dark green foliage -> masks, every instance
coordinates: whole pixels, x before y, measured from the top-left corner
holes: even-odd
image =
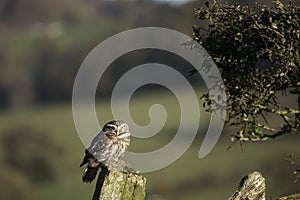
[[[240,129],[236,134],[232,136],[232,140],[245,141],[260,141],[286,134],[298,132],[300,129],[299,107],[289,107],[279,101],[277,97],[278,92],[285,92],[290,95],[293,93],[295,98],[300,97],[300,73],[299,69],[300,57],[299,49],[300,45],[300,7],[293,4],[285,5],[279,1],[275,2],[271,8],[264,5],[257,4],[253,7],[236,4],[229,4],[221,5],[214,1],[210,3],[206,3],[206,8],[195,9],[195,16],[201,22],[205,21],[209,24],[207,28],[196,25],[193,26],[194,34],[194,39],[202,45],[212,57],[217,65],[220,69],[226,88],[227,98],[227,123],[231,126],[236,126]],[[267,117],[272,115],[281,117],[282,124],[278,127],[270,124]],[[208,102],[209,100],[208,95],[204,95],[203,99]]]
[[[57,173],[56,172],[58,166],[58,162],[61,161],[62,152],[62,148],[55,141],[42,131],[33,126],[26,124],[21,124],[14,127],[11,127],[4,131],[1,140],[1,144],[3,149],[4,159],[8,165],[19,171],[27,176],[30,180],[39,182],[43,181],[48,182],[55,181]]]

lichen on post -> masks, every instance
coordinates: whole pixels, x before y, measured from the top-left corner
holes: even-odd
[[[265,192],[266,188],[265,179],[260,172],[255,171],[255,172],[252,173],[246,176],[241,180],[237,190],[236,191],[229,199],[230,200],[265,200]]]
[[[296,193],[296,194],[289,195],[284,197],[279,198],[278,200],[300,200],[300,193]]]
[[[107,168],[103,168],[100,173],[96,184],[95,191],[93,196],[93,200],[144,200],[145,194],[146,178],[139,174],[133,173],[124,172],[115,170],[108,170]]]

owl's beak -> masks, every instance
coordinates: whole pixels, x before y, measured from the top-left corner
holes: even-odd
[[[121,132],[120,127],[117,127],[117,135],[120,135]]]

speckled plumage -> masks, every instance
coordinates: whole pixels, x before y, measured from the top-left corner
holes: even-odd
[[[129,145],[130,141],[130,135],[129,126],[124,122],[120,120],[115,120],[109,122],[105,124],[102,130],[92,141],[90,147],[85,150],[85,155],[82,162],[80,166],[87,164],[87,166],[85,170],[82,178],[83,182],[91,182],[95,177],[100,166],[105,166],[113,169],[114,165],[118,165],[119,160],[123,156]]]

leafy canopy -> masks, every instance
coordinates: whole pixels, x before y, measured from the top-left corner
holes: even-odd
[[[204,22],[208,23],[208,28],[198,25],[193,25],[194,35],[194,39],[198,42],[206,49],[220,69],[226,89],[227,99],[227,124],[231,126],[237,126],[240,130],[230,138],[234,141],[258,141],[265,140],[289,133],[297,133],[300,129],[299,117],[300,95],[300,78],[299,61],[300,57],[299,53],[300,41],[300,7],[295,5],[291,2],[286,6],[279,0],[274,2],[274,6],[270,7],[263,5],[257,4],[253,7],[227,3],[223,5],[219,4],[215,1],[206,3],[206,8],[194,9],[195,15],[199,22]],[[277,97],[278,92],[286,92],[298,99],[298,107],[290,107],[279,101]],[[268,116],[273,115],[279,116],[281,124],[278,127],[269,123]],[[206,106],[212,107],[208,94],[202,96],[206,102]]]

